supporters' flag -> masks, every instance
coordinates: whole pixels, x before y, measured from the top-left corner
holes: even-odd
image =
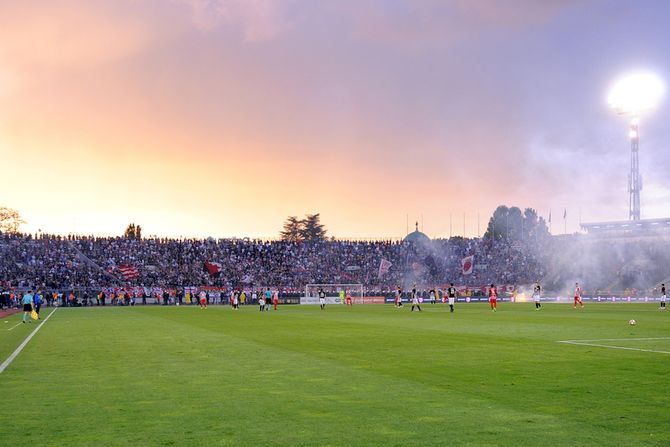
[[[473,272],[474,262],[474,256],[472,255],[466,257],[462,259],[462,274],[467,275],[472,273]]]
[[[209,274],[211,276],[218,276],[221,272],[222,267],[220,263],[214,262],[205,262],[204,265],[205,269]]]
[[[125,264],[119,266],[119,270],[120,272],[123,276],[125,280],[130,280],[139,277],[139,272],[137,268],[133,266]]]
[[[382,258],[379,266],[378,275],[380,278],[389,271],[390,267],[393,266],[391,262],[387,260]]]

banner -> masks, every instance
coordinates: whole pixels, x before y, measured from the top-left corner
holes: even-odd
[[[466,257],[462,259],[462,274],[464,275],[468,275],[472,273],[473,272],[474,262],[474,256],[472,255]]]
[[[219,275],[221,271],[222,267],[220,263],[214,262],[205,262],[204,265],[205,269],[209,274],[209,275],[214,277]]]
[[[118,269],[124,278],[125,280],[129,280],[134,279],[139,277],[139,272],[137,268],[133,266],[129,265],[120,265]]]
[[[391,262],[387,260],[382,258],[380,264],[378,273],[378,277],[382,278],[381,277],[388,272],[392,264]]]
[[[310,297],[300,296],[300,304],[313,305],[320,304],[318,296],[308,296]],[[339,297],[335,296],[325,296],[325,304],[341,304]]]

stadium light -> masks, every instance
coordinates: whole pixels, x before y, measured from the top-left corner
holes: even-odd
[[[630,117],[629,136],[631,144],[631,166],[628,178],[629,206],[629,219],[635,221],[640,220],[641,216],[640,207],[640,192],[642,188],[642,180],[639,170],[639,162],[638,158],[639,148],[639,130],[640,114],[655,108],[664,93],[664,85],[660,78],[651,72],[636,72],[623,77],[613,84],[608,99],[608,103],[618,114]]]
[[[637,117],[643,112],[653,109],[658,103],[664,93],[664,87],[663,83],[659,77],[652,73],[646,72],[638,72],[623,77],[614,83],[608,98],[608,103],[617,113],[628,116]]]

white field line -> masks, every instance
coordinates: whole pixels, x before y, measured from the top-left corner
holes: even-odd
[[[650,337],[646,338],[619,338],[597,339],[588,339],[568,340],[558,341],[562,343],[577,342],[587,342],[610,341],[633,341],[656,340],[670,340],[670,337]]]
[[[670,339],[670,337],[660,337],[658,338],[639,338],[617,339],[584,340],[570,340],[558,341],[559,343],[576,345],[585,346],[600,347],[604,348],[626,350],[644,352],[649,352],[670,355],[670,351],[663,351],[630,347],[616,346],[608,345],[597,343],[588,343],[594,341],[617,341],[640,340],[663,340]]]
[[[54,310],[46,317],[44,321],[37,326],[34,331],[30,333],[24,341],[19,346],[0,366],[0,374],[2,374],[6,368],[7,368],[23,349],[44,324],[58,308],[54,308]]]
[[[14,326],[10,328],[6,329],[9,331],[10,331],[22,324],[22,322],[20,322],[18,323]]]

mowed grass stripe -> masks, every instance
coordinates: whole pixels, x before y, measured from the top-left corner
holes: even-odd
[[[221,445],[433,445],[448,442],[461,445],[547,445],[574,445],[577,438],[584,444],[603,445],[659,442],[659,419],[664,413],[648,408],[654,374],[662,369],[644,361],[631,364],[621,377],[611,365],[621,366],[621,356],[599,356],[595,364],[590,353],[561,352],[544,331],[520,344],[515,333],[529,333],[528,328],[512,321],[498,337],[491,337],[490,316],[463,311],[462,324],[481,328],[479,336],[459,335],[446,328],[442,338],[428,315],[400,315],[391,308],[360,306],[347,315],[338,307],[321,314],[310,308],[284,308],[279,313],[261,314],[251,307],[239,312],[214,307],[201,312],[194,308],[74,309],[63,313],[48,333],[48,343],[26,349],[8,396],[14,414],[46,415],[53,409],[69,408],[59,423],[36,424],[35,431],[57,443],[118,445],[130,442]],[[54,372],[38,382],[36,395],[46,397],[25,405],[20,380],[46,370]],[[11,433],[18,441],[35,440],[31,434]],[[660,395],[652,407],[667,408],[668,400]],[[594,369],[604,381],[602,385],[588,378]],[[62,421],[74,423],[79,429],[64,428]],[[637,386],[640,399],[636,402],[631,392]],[[435,318],[451,317],[435,311]],[[47,325],[37,336],[46,335]]]

